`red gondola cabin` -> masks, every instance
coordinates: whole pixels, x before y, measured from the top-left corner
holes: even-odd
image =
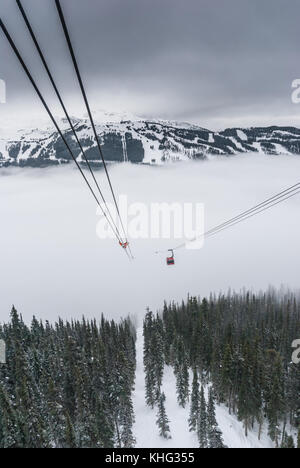
[[[170,251],[172,255],[168,257],[167,258],[167,264],[168,266],[175,265],[174,253],[173,250],[168,250]]]

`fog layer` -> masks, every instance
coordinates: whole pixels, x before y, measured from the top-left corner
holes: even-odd
[[[7,320],[13,303],[28,321],[34,314],[39,318],[51,320],[61,318],[99,317],[103,312],[106,317],[117,318],[130,314],[143,317],[146,307],[156,310],[165,301],[186,299],[187,294],[201,295],[245,287],[257,290],[266,288],[271,284],[279,287],[282,283],[298,289],[300,221],[299,213],[300,197],[292,199],[277,207],[206,241],[204,247],[198,251],[179,250],[176,254],[176,267],[166,267],[165,255],[155,255],[155,250],[173,248],[174,242],[154,240],[140,240],[131,242],[136,261],[130,263],[115,241],[99,239],[96,235],[97,218],[95,205],[75,169],[70,167],[47,170],[3,170],[0,175],[0,217],[1,223],[0,262],[0,322]],[[110,175],[119,194],[127,194],[130,202],[191,202],[205,203],[206,229],[227,219],[299,181],[300,158],[290,157],[240,156],[205,162],[170,165],[160,168],[126,165],[114,166]],[[104,185],[104,175],[99,173],[100,184]]]

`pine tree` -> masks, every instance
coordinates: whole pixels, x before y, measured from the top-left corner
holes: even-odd
[[[194,431],[195,433],[197,430],[197,426],[199,418],[200,402],[200,396],[199,387],[198,374],[196,369],[194,369],[193,376],[192,392],[191,397],[191,403],[189,421],[189,428],[190,432]]]
[[[287,434],[286,431],[285,431],[283,435],[283,439],[282,441],[281,448],[286,449],[294,449],[295,447],[294,441],[293,437]]]
[[[134,448],[136,442],[135,438],[133,434],[133,426],[135,418],[134,415],[134,411],[130,393],[129,392],[122,395],[121,404],[122,407],[120,420],[122,429],[121,430],[121,434],[122,446],[125,448]]]
[[[275,442],[276,447],[280,446],[279,445],[280,431],[280,420],[283,415],[284,409],[284,381],[283,376],[282,361],[280,356],[275,351],[270,354],[270,365],[273,365],[268,370],[268,377],[266,398],[267,404],[266,410],[267,412],[269,423],[269,427],[268,432],[271,440]],[[269,374],[272,373],[272,376]]]
[[[145,393],[146,401],[147,405],[153,409],[157,399],[155,367],[152,353],[153,351],[152,342],[153,344],[153,335],[154,323],[153,314],[148,308],[144,322],[144,361],[145,383]]]
[[[213,388],[209,388],[209,399],[207,413],[208,438],[208,444],[209,448],[225,448],[222,433],[218,426],[216,418],[215,405],[215,400]]]
[[[23,438],[22,430],[18,423],[18,419],[17,414],[11,402],[7,393],[0,383],[0,417],[2,437],[1,444],[1,448],[18,448],[21,446],[21,442]]]
[[[166,412],[165,405],[166,398],[164,393],[161,393],[161,394],[158,401],[158,409],[157,420],[156,422],[159,428],[159,432],[160,436],[166,439],[171,439],[170,431],[169,422]]]
[[[174,365],[174,373],[176,377],[176,384],[177,396],[178,402],[181,407],[185,408],[189,398],[189,376],[187,359],[187,355],[183,340],[179,338],[176,343],[176,357]]]
[[[300,367],[291,363],[291,343],[300,333],[300,305],[298,296],[289,291],[277,291],[271,289],[265,293],[254,294],[248,290],[238,294],[229,291],[227,295],[222,294],[217,297],[212,294],[209,299],[188,298],[187,303],[164,305],[163,318],[165,358],[173,367],[176,378],[176,391],[179,404],[185,407],[188,397],[185,386],[186,369],[197,368],[199,381],[204,385],[213,384],[218,404],[223,403],[228,407],[230,414],[237,415],[244,424],[246,433],[258,423],[258,438],[260,439],[264,423],[268,425],[269,435],[277,447],[281,444],[282,434],[288,423],[299,432],[300,424]]]
[[[202,385],[201,389],[200,398],[200,411],[198,423],[198,435],[199,447],[203,449],[204,448],[208,448],[207,426],[207,407],[204,393],[204,389]]]
[[[98,432],[100,437],[100,443],[102,448],[114,448],[114,435],[112,419],[107,405],[97,397],[96,406],[96,424],[98,428]]]
[[[67,447],[90,448],[113,448],[115,443],[124,446],[132,447],[134,443],[132,432],[133,420],[132,392],[134,387],[136,362],[135,345],[135,329],[129,320],[123,321],[118,325],[113,322],[107,322],[102,316],[100,328],[95,321],[89,323],[84,319],[65,323],[61,320],[52,326],[48,321],[44,326],[34,318],[29,329],[13,307],[10,323],[0,328],[0,336],[4,338],[7,346],[8,361],[6,367],[0,367],[0,448],[63,448]]]
[[[251,404],[251,396],[252,398],[251,387],[252,382],[251,373],[252,369],[250,368],[249,355],[248,353],[245,357],[244,365],[242,365],[241,374],[241,378],[240,385],[238,393],[238,416],[239,420],[244,422],[245,434],[246,438],[248,436],[249,424],[250,419],[253,414],[253,408]]]
[[[71,421],[70,417],[67,413],[66,421],[65,438],[65,448],[77,448],[76,439],[75,435],[74,428]]]

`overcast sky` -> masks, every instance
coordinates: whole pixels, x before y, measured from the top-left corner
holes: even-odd
[[[61,0],[88,93],[93,108],[114,111],[126,111],[140,115],[196,122],[203,126],[214,129],[232,126],[282,124],[300,125],[300,106],[291,103],[291,85],[293,80],[300,77],[299,29],[300,0],[142,0]],[[22,0],[31,21],[72,114],[82,115],[84,110],[53,0]],[[21,124],[45,113],[1,32],[0,41],[0,77],[7,82],[7,105],[0,104],[0,124],[14,117]],[[1,16],[41,86],[54,111],[58,112],[55,99],[14,0],[1,0],[0,9]]]

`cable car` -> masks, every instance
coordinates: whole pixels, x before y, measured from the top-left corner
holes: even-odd
[[[168,266],[175,265],[174,252],[174,251],[170,249],[169,252],[171,252],[171,256],[167,257],[167,264]]]
[[[123,242],[120,241],[119,243],[120,245],[123,249],[127,249],[128,245],[129,247],[129,242],[127,242],[127,241],[123,243]]]

